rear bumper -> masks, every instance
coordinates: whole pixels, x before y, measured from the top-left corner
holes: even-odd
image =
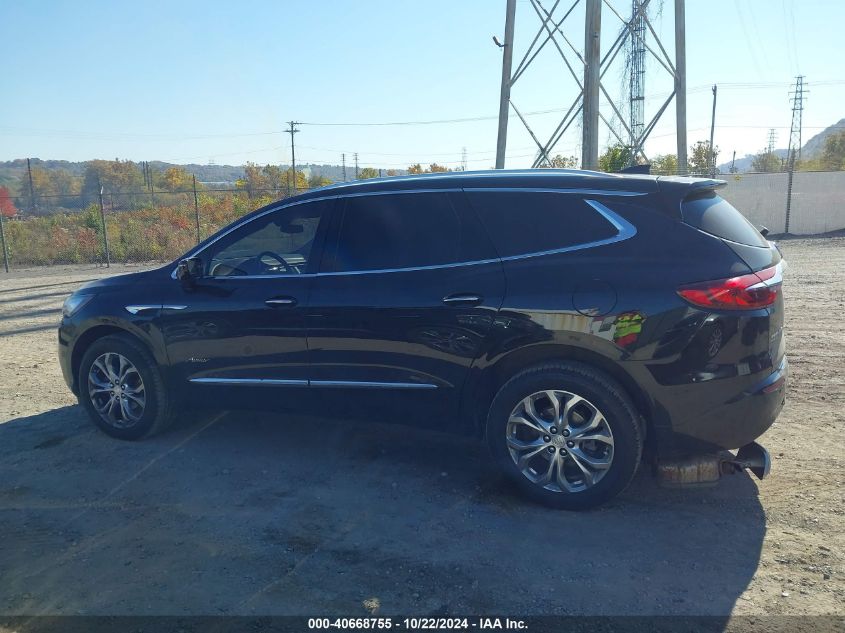
[[[777,369],[742,392],[696,416],[677,416],[672,421],[672,436],[668,446],[658,446],[661,459],[672,459],[683,456],[717,453],[724,450],[734,450],[752,443],[773,425],[784,404],[788,372],[788,362],[785,355]]]
[[[710,420],[702,430],[701,439],[725,449],[733,449],[741,447],[752,442],[765,432],[773,423],[779,414],[785,402],[786,381],[788,373],[788,362],[785,356],[779,367],[763,380],[726,403],[709,413]]]

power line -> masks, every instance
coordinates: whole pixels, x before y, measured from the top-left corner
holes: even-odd
[[[116,139],[131,140],[136,138],[165,140],[198,140],[220,138],[255,137],[287,134],[286,130],[255,131],[251,132],[181,134],[159,133],[154,134],[70,130],[5,126],[0,126],[0,134],[9,135],[46,136],[53,138],[60,138],[64,135],[75,140],[111,140]],[[297,122],[297,125],[366,127],[371,126],[407,126],[463,123],[496,120],[498,115],[488,115],[446,119],[374,122]],[[791,87],[793,82],[718,82],[720,90],[773,89]],[[523,117],[540,116],[565,112],[564,108],[548,108],[539,110],[522,112]],[[814,88],[843,85],[845,80],[831,79],[812,82]],[[711,83],[687,88],[688,93],[704,92],[711,89]],[[662,92],[645,96],[646,100],[668,97],[671,92]],[[250,152],[233,152],[228,154],[216,154],[217,156],[230,155]]]

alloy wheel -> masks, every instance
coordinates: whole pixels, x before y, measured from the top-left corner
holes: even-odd
[[[536,485],[554,492],[579,492],[594,486],[605,476],[612,464],[614,452],[614,439],[609,423],[600,410],[585,398],[565,390],[546,390],[533,393],[520,401],[511,412],[506,428],[506,440],[509,453],[514,463],[524,476]]]
[[[88,391],[91,402],[98,413],[106,423],[117,428],[128,428],[133,426],[142,418],[146,404],[146,397],[144,383],[138,370],[130,360],[118,353],[108,352],[97,357],[91,365],[88,375]]]

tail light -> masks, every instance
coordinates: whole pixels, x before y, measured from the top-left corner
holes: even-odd
[[[705,308],[723,310],[749,310],[767,307],[775,302],[781,289],[782,276],[778,265],[757,272],[730,278],[684,285],[677,290],[678,294],[691,304]]]

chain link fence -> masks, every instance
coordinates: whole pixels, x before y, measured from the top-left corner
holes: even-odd
[[[62,264],[156,263],[173,261],[200,241],[252,210],[287,197],[287,192],[278,190],[193,189],[182,191],[150,191],[126,193],[106,193],[96,196],[35,196],[31,211],[2,219],[2,239],[7,269]],[[21,205],[25,200],[20,198],[12,200]],[[295,193],[302,193],[307,190],[299,189]]]
[[[17,207],[30,210],[0,220],[0,232],[6,269],[63,264],[155,263],[173,261],[195,244],[246,213],[287,196],[286,190],[207,189],[196,187],[180,191],[148,191],[96,195],[36,196],[32,199],[12,198]],[[772,234],[810,235],[845,229],[845,172],[795,172],[792,184],[790,213],[787,209],[788,173],[723,174],[716,177],[727,179],[728,185],[719,192],[756,225],[766,226]]]

